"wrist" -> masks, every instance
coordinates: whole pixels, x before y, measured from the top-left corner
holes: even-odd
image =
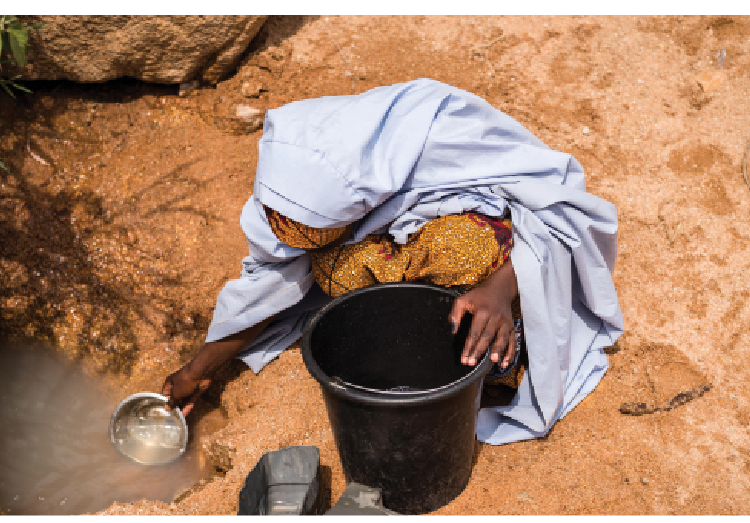
[[[216,348],[214,344],[206,343],[201,349],[190,361],[184,368],[185,373],[188,378],[196,381],[208,378],[210,378],[213,373],[227,358],[222,358],[222,354],[216,354]]]
[[[483,285],[494,290],[498,290],[509,296],[513,301],[518,295],[518,287],[515,272],[510,258],[502,264],[502,265],[483,282]]]
[[[182,369],[185,375],[185,377],[191,380],[196,381],[203,379],[205,374],[205,370],[198,358],[198,355],[185,365]]]

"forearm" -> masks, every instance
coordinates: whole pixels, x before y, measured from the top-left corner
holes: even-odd
[[[494,273],[493,273],[484,280],[480,286],[481,287],[492,289],[492,290],[514,299],[518,296],[518,286],[515,271],[510,256]]]
[[[227,361],[236,356],[260,334],[270,322],[273,318],[268,318],[260,323],[217,341],[206,343],[194,357],[185,367],[191,378],[196,379],[210,378],[217,369]]]

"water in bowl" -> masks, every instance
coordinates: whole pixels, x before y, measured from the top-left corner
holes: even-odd
[[[182,426],[179,419],[174,415],[174,411],[168,411],[160,404],[155,404],[154,398],[143,398],[133,405],[130,411],[115,421],[113,429],[115,442],[122,453],[140,463],[148,464],[167,463],[180,456],[183,438]]]

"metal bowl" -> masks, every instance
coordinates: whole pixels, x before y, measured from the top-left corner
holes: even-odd
[[[183,454],[186,448],[188,437],[188,430],[184,417],[178,407],[167,411],[164,407],[169,399],[159,394],[150,392],[140,392],[132,395],[121,401],[112,414],[110,422],[110,435],[112,443],[119,452],[139,463],[149,465],[155,465],[169,463]]]

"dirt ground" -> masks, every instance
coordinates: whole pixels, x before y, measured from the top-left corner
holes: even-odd
[[[750,372],[744,367],[750,358],[750,281],[741,275],[750,268],[750,192],[740,172],[743,153],[750,136],[750,18],[746,17],[271,17],[233,77],[180,98],[176,88],[129,81],[83,86],[66,83],[29,83],[35,94],[0,99],[0,157],[12,172],[0,171],[0,337],[46,341],[93,373],[104,375],[120,396],[142,390],[160,390],[165,375],[181,366],[201,345],[220,287],[239,275],[247,245],[239,225],[240,209],[252,191],[260,130],[248,133],[232,118],[238,103],[264,110],[303,98],[358,93],[380,86],[427,76],[472,91],[518,120],[552,148],[572,153],[586,169],[589,191],[616,204],[621,224],[615,277],[627,333],[610,352],[610,369],[598,388],[544,438],[496,447],[477,443],[477,460],[467,489],[437,514],[744,514],[750,510]],[[200,442],[220,474],[169,504],[147,501],[112,505],[101,514],[233,514],[244,478],[264,452],[290,445],[315,445],[320,449],[326,485],[335,501],[346,487],[318,386],[306,371],[297,344],[256,376],[237,360],[224,367],[191,423],[214,419]],[[636,417],[619,413],[622,402],[659,402],[706,382],[713,386],[704,396],[671,411]],[[243,96],[244,83],[262,88],[257,98]]]

